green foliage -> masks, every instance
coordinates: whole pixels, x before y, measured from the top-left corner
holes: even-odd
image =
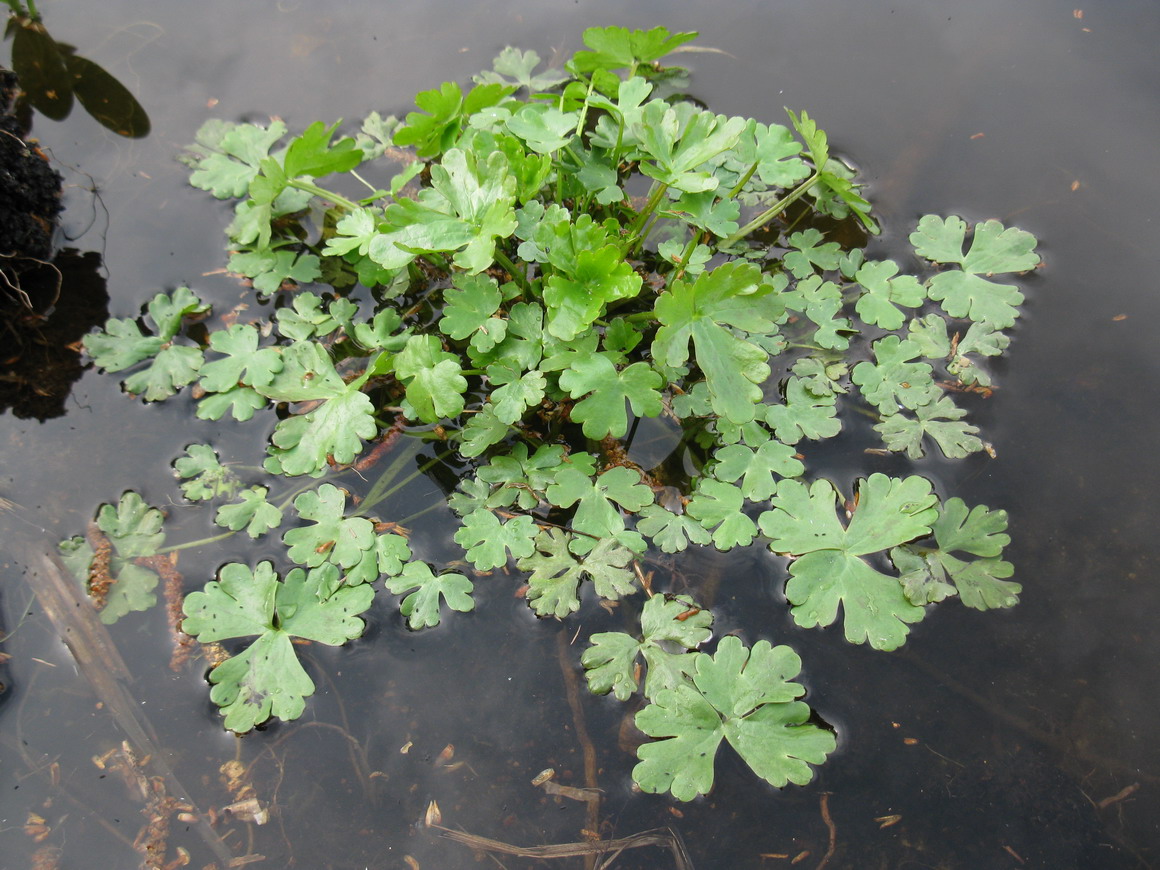
[[[400,604],[400,611],[410,628],[415,630],[438,625],[440,621],[440,599],[446,602],[449,607],[458,612],[468,612],[474,609],[474,601],[470,596],[473,586],[472,582],[461,574],[448,572],[436,576],[426,562],[413,561],[405,564],[399,574],[386,580],[386,586],[392,593],[401,595],[407,593]]]
[[[216,317],[187,287],[154,296],[140,317],[113,318],[84,342],[98,368],[125,373],[125,390],[156,402],[193,383],[197,419],[271,430],[263,461],[223,459],[207,444],[189,444],[174,464],[189,513],[213,511],[219,538],[242,532],[300,565],[278,580],[271,563],[231,565],[186,603],[186,628],[205,640],[256,636],[251,646],[212,671],[212,694],[233,730],[300,714],[312,689],[289,638],[339,644],[358,636],[376,586],[400,596],[403,620],[417,630],[474,608],[472,569],[501,583],[514,562],[535,615],[563,620],[585,607],[585,580],[606,608],[640,624],[594,634],[582,660],[591,690],[628,699],[646,666],[638,726],[660,742],[643,745],[634,777],[642,789],[690,799],[712,787],[714,754],[724,738],[769,783],[806,782],[834,747],[834,735],[810,720],[795,677],[801,664],[788,648],[724,638],[713,656],[699,651],[714,617],[693,604],[701,573],[652,553],[759,546],[790,558],[785,593],[799,627],[842,624],[848,640],[893,650],[934,602],[956,596],[972,608],[1009,607],[1021,592],[1004,560],[1006,514],[938,498],[924,477],[869,474],[849,501],[817,473],[814,443],[843,435],[838,449],[860,452],[870,424],[899,463],[923,461],[932,442],[948,460],[991,450],[966,414],[996,386],[985,361],[1006,352],[1023,293],[992,276],[1025,272],[1039,264],[1031,235],[998,224],[924,215],[909,240],[934,275],[904,275],[909,250],[878,261],[849,241],[878,230],[854,171],[831,153],[827,134],[807,112],[789,112],[790,126],[716,114],[676,94],[689,92],[683,70],[660,63],[694,34],[606,27],[585,31],[586,47],[557,70],[543,71],[538,54],[507,47],[468,91],[452,81],[421,93],[403,123],[371,113],[353,137],[322,121],[293,136],[284,124],[207,123],[188,152],[192,184],[235,204],[228,235],[229,269],[272,300],[249,321],[245,305]],[[97,523],[111,541],[107,619],[153,604],[157,575],[133,560],[164,553],[160,514],[131,493],[101,508]],[[410,518],[428,510],[404,484],[421,473],[459,482],[448,500],[464,561],[441,564],[406,539]],[[71,566],[87,583],[97,555],[79,537],[61,545]],[[363,178],[390,179],[357,199],[318,184],[332,175],[339,191],[366,188]],[[958,407],[945,390],[968,392]]]
[[[625,701],[639,688],[635,670],[637,657],[642,655],[648,667],[644,687],[645,698],[653,698],[660,690],[675,688],[692,669],[696,657],[685,654],[685,650],[694,650],[711,637],[712,613],[698,608],[688,596],[654,595],[645,602],[640,614],[641,636],[637,638],[622,632],[595,633],[590,637],[591,645],[581,657],[590,690],[597,694],[606,694],[611,690],[618,700]]]
[[[837,492],[830,483],[821,479],[809,486],[791,479],[780,484],[772,501],[773,509],[762,514],[759,521],[773,551],[795,556],[786,590],[795,621],[804,628],[833,624],[841,605],[846,638],[853,643],[867,642],[876,649],[893,650],[905,642],[909,624],[921,620],[925,611],[908,601],[897,579],[881,572],[863,557],[928,535],[937,513],[936,500],[929,481],[917,476],[899,480],[875,473],[861,483],[856,507],[847,526],[843,527],[836,514]]]
[[[279,580],[270,562],[260,562],[255,571],[240,563],[229,563],[220,570],[219,579],[185,598],[182,631],[204,642],[259,636],[245,651],[221,663],[210,672],[211,698],[221,709],[227,730],[246,732],[273,716],[286,720],[297,718],[304,711],[304,698],[314,692],[314,684],[298,660],[290,638],[295,637],[338,646],[361,635],[365,624],[358,616],[370,607],[374,592],[369,586],[344,587],[328,595],[321,594],[328,570],[315,568],[308,573],[298,567]]]
[[[130,612],[149,610],[156,602],[155,589],[159,580],[155,571],[136,563],[137,558],[156,555],[167,537],[161,529],[165,518],[160,511],[147,505],[138,493],[130,491],[123,494],[117,505],[103,504],[98,510],[95,523],[99,531],[108,539],[111,549],[104,574],[113,582],[103,594],[104,603],[99,616],[103,623],[112,624]],[[93,576],[95,552],[85,538],[75,537],[60,543],[62,557],[79,581],[88,587],[93,580],[102,580]]]
[[[998,558],[1008,542],[1006,513],[979,506],[969,510],[961,499],[951,498],[943,505],[933,526],[934,548],[908,545],[892,549],[891,558],[902,575],[901,579],[906,596],[917,605],[935,602],[957,593],[966,606],[979,610],[1013,607],[1018,601],[1021,585],[1006,579],[1013,575],[1013,565]],[[954,552],[982,557],[965,561]]]
[[[809,706],[797,700],[806,690],[792,680],[801,670],[800,658],[787,646],[773,647],[764,640],[747,649],[735,636],[724,637],[713,655],[697,652],[687,677],[672,688],[662,688],[635,717],[636,726],[650,737],[666,739],[644,744],[637,750],[640,761],[632,775],[644,792],[655,793],[669,792],[679,800],[689,801],[712,788],[714,759],[722,738],[730,744],[757,775],[777,787],[808,783],[814,774],[809,764],[820,765],[835,748],[835,735],[809,722]]]

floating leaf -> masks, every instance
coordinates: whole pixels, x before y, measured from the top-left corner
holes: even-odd
[[[660,690],[649,705],[635,715],[636,726],[653,738],[669,738],[642,745],[637,752],[641,762],[633,769],[633,778],[645,793],[671,792],[676,799],[687,801],[710,791],[714,777],[714,759],[722,738],[727,740],[756,774],[777,787],[808,783],[814,774],[809,766],[823,763],[837,745],[833,734],[809,722],[809,706],[794,700],[804,694],[804,687],[790,680],[800,672],[800,658],[786,646],[773,647],[766,641],[758,641],[750,651],[735,637],[723,637],[714,656],[698,652],[690,679],[674,688]]]
[[[194,501],[233,496],[239,484],[234,473],[221,465],[215,450],[207,444],[191,444],[186,449],[187,455],[176,460],[174,466],[177,475],[185,480],[180,486],[186,498]]]
[[[234,504],[224,505],[218,509],[215,519],[216,524],[234,531],[245,529],[248,535],[254,539],[279,526],[283,518],[282,510],[266,500],[268,489],[262,486],[253,486],[240,493],[242,501]]]
[[[930,482],[917,476],[899,480],[875,473],[861,483],[856,509],[847,527],[842,526],[835,511],[837,493],[829,482],[820,479],[809,486],[791,479],[780,483],[772,501],[773,509],[762,514],[758,521],[772,551],[799,556],[790,565],[791,578],[786,589],[795,621],[803,627],[825,626],[833,623],[842,604],[846,639],[855,643],[867,642],[876,649],[890,650],[904,644],[909,624],[921,620],[925,612],[907,600],[896,578],[881,573],[861,557],[926,536],[938,514]]]
[[[228,563],[219,571],[219,578],[185,597],[183,631],[205,642],[260,635],[243,653],[227,660],[210,671],[211,699],[221,707],[227,729],[244,733],[275,715],[284,720],[296,719],[304,710],[305,699],[316,688],[297,659],[290,637],[297,637],[336,646],[361,635],[365,624],[358,616],[370,606],[374,593],[370,586],[342,587],[330,595],[319,595],[328,572],[316,569],[308,573],[296,567],[280,582],[270,562],[260,562],[255,571],[240,563]]]
[[[978,428],[961,421],[967,412],[957,407],[948,397],[944,396],[931,403],[919,406],[915,411],[916,417],[911,418],[900,412],[888,415],[874,427],[881,435],[888,449],[900,452],[905,450],[910,459],[917,459],[925,455],[922,444],[924,435],[929,435],[947,458],[956,459],[963,458],[971,453],[983,450],[983,443],[977,436]]]
[[[942,271],[928,282],[929,297],[939,302],[951,317],[968,317],[974,321],[986,321],[999,329],[1014,325],[1023,296],[1017,288],[988,280],[984,277],[998,273],[1027,271],[1037,266],[1041,259],[1034,251],[1036,240],[1032,234],[1013,228],[1004,228],[1000,221],[990,220],[976,225],[969,250],[965,255],[963,249],[967,226],[961,218],[952,216],[945,219],[932,215],[925,215],[909,238],[919,255],[938,263],[960,264],[962,270]]]
[[[916,604],[925,604],[957,593],[966,606],[979,610],[1013,607],[1018,601],[1021,585],[1008,580],[1014,573],[1012,564],[997,558],[1010,540],[1006,533],[1008,517],[1004,511],[992,511],[983,505],[969,509],[957,496],[945,502],[932,528],[937,546],[933,549],[907,544],[891,551],[891,558],[902,575],[901,579],[908,598]],[[984,557],[967,561],[951,554],[955,552]]]
[[[502,523],[493,512],[484,508],[479,508],[464,517],[462,526],[453,537],[467,552],[467,558],[480,571],[486,571],[506,565],[510,554],[512,559],[520,559],[530,556],[535,550],[534,540],[539,531],[531,517],[525,516],[514,517]]]
[[[474,609],[474,602],[470,595],[473,588],[472,582],[462,575],[455,573],[434,574],[426,562],[412,561],[403,566],[401,573],[386,580],[386,586],[392,593],[400,595],[407,593],[400,605],[400,609],[410,628],[415,630],[438,625],[440,621],[440,599],[444,600],[451,609],[461,612],[468,612]]]
[[[648,666],[644,695],[651,699],[662,689],[673,688],[680,684],[683,676],[691,671],[695,660],[693,655],[672,652],[672,647],[694,650],[711,636],[712,616],[709,611],[699,609],[688,596],[654,595],[645,602],[640,617],[642,633],[639,639],[622,632],[594,633],[590,639],[592,645],[582,654],[581,661],[590,690],[597,694],[613,693],[618,700],[625,701],[637,690],[637,677],[634,673],[637,657],[643,655]]]

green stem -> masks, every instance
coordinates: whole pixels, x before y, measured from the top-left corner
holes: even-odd
[[[688,263],[695,249],[698,242],[698,238],[695,234],[686,247],[682,254],[680,265],[673,277],[673,282],[683,277],[686,271]]]
[[[627,240],[624,252],[626,256],[634,250],[643,239],[642,230],[648,220],[652,215],[668,188],[667,184],[655,182],[645,205],[628,229]]]
[[[227,531],[227,532],[214,536],[158,549],[156,554],[161,555],[169,553],[197,547],[227,539],[235,534],[235,531]]]
[[[759,163],[756,160],[745,174],[727,195],[724,199],[731,199],[737,195],[751,178],[758,167]]]
[[[788,195],[779,201],[720,243],[719,248],[727,248],[749,234],[765,225],[808,191],[820,178],[820,172],[816,171],[811,176]]]
[[[495,259],[511,276],[516,283],[526,294],[531,295],[531,288],[527,280],[526,274],[517,267],[497,245],[494,255]]]
[[[320,197],[328,200],[349,210],[353,211],[362,207],[359,204],[341,195],[320,187],[310,182],[303,181],[299,179],[295,179],[288,182],[288,186],[308,192]]]
[[[27,4],[28,10],[32,18],[37,21],[41,21],[41,16],[36,6],[35,0],[27,0]]]
[[[410,457],[404,455],[397,460],[380,479],[351,515],[356,516],[363,515],[375,505],[388,498],[403,487],[455,452],[453,449],[449,449],[422,465],[418,469],[389,488],[381,490],[379,484],[384,480],[389,481],[397,472],[402,463],[407,461]],[[401,526],[406,523],[400,522]]]

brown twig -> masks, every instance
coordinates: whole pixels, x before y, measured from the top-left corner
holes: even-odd
[[[829,835],[828,849],[817,866],[816,870],[823,870],[826,866],[835,852],[836,846],[836,827],[830,814],[828,804],[830,793],[826,792],[821,794],[820,803],[820,810],[823,821],[828,829]]]
[[[584,761],[585,785],[588,789],[598,790],[596,753],[587,730],[578,684],[569,653],[569,643],[566,630],[561,630],[557,635],[557,647],[558,657],[564,680],[568,701],[573,717],[575,731],[581,746]],[[587,802],[586,821],[586,830],[592,833],[594,838],[599,836],[599,822],[600,802],[598,798]],[[595,863],[595,852],[585,859],[586,870],[593,870]]]

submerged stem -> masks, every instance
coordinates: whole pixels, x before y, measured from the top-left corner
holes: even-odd
[[[792,192],[742,227],[736,232],[721,242],[719,247],[726,248],[732,245],[749,234],[765,225],[808,191],[820,178],[820,171],[816,171]]]

